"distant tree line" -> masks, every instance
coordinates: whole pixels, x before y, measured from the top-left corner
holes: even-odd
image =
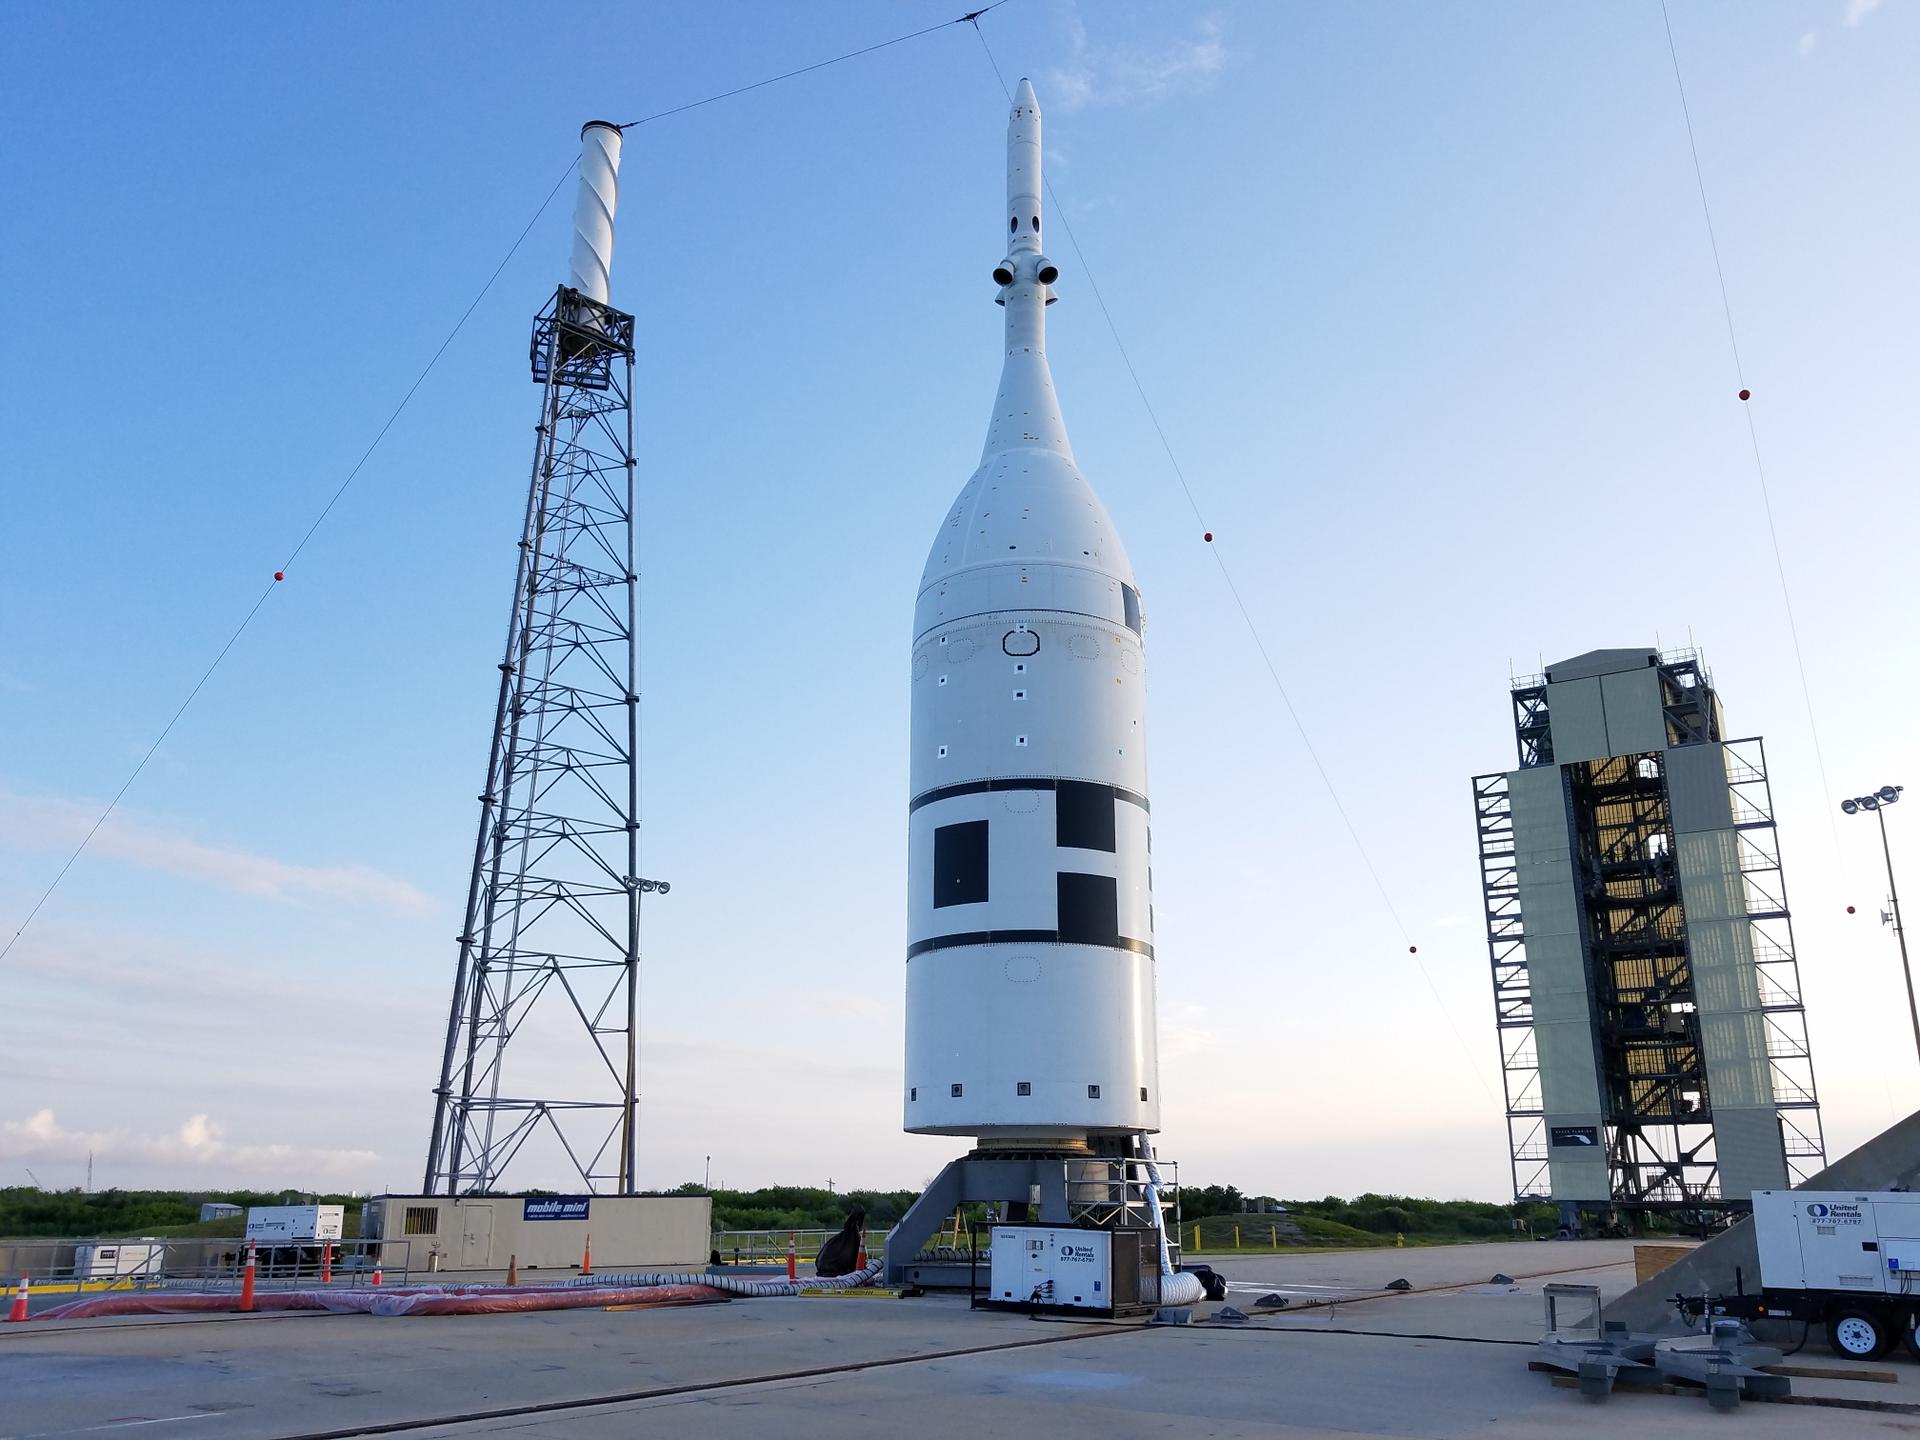
[[[46,1191],[29,1187],[0,1188],[0,1238],[48,1238],[157,1235],[197,1224],[203,1202],[216,1201],[246,1206],[317,1203],[343,1204],[357,1210],[362,1197],[294,1191],[259,1192],[249,1191],[133,1191],[113,1189],[86,1193],[80,1190]]]
[[[1276,1206],[1287,1218],[1315,1218],[1379,1236],[1416,1235],[1434,1238],[1491,1239],[1518,1233],[1554,1234],[1558,1212],[1551,1204],[1500,1204],[1462,1200],[1443,1201],[1405,1196],[1365,1193],[1348,1200],[1332,1195],[1315,1200],[1278,1200],[1269,1196],[1246,1196],[1236,1185],[1185,1186],[1181,1192],[1181,1214],[1186,1221],[1253,1214],[1276,1215]]]
[[[1316,1219],[1387,1238],[1399,1234],[1435,1239],[1491,1239],[1514,1234],[1520,1220],[1531,1233],[1552,1235],[1556,1216],[1551,1205],[1503,1205],[1463,1200],[1446,1201],[1367,1193],[1350,1199],[1285,1200],[1247,1195],[1234,1185],[1185,1186],[1180,1195],[1183,1220],[1263,1214]],[[163,1234],[198,1224],[201,1203],[214,1200],[246,1206],[304,1203],[342,1204],[357,1212],[362,1196],[285,1191],[45,1191],[28,1187],[0,1188],[0,1238],[46,1238]],[[715,1230],[790,1230],[838,1228],[851,1208],[864,1209],[870,1229],[884,1229],[902,1217],[919,1194],[911,1190],[855,1190],[840,1192],[817,1187],[773,1186],[747,1191],[712,1189],[690,1182],[668,1193],[712,1196]],[[236,1235],[241,1230],[237,1217],[217,1228]]]
[[[772,1186],[746,1192],[707,1188],[694,1182],[680,1186],[672,1193],[684,1195],[711,1195],[713,1202],[712,1226],[717,1230],[790,1230],[839,1228],[852,1208],[865,1210],[869,1229],[885,1229],[903,1216],[920,1193],[912,1190],[836,1192],[821,1188],[790,1186]]]

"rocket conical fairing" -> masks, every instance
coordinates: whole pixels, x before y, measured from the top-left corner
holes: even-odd
[[[958,495],[932,545],[921,583],[913,639],[905,1129],[918,1132],[1057,1139],[1159,1129],[1141,611],[1130,565],[1110,518],[1075,463],[1046,356],[1046,317],[1058,271],[1045,252],[1040,109],[1030,83],[1022,79],[1009,116],[1005,258],[992,271],[1004,317],[1003,368],[980,465]]]

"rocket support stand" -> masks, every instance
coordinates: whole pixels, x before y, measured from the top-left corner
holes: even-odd
[[[981,1148],[948,1163],[888,1234],[885,1249],[887,1283],[964,1288],[968,1269],[964,1262],[922,1258],[922,1250],[941,1232],[960,1205],[998,1202],[1013,1208],[1006,1218],[1031,1223],[1108,1228],[1151,1228],[1156,1222],[1148,1202],[1146,1163],[1135,1151],[1135,1137],[1128,1135],[1097,1136],[1092,1148],[1039,1149]]]

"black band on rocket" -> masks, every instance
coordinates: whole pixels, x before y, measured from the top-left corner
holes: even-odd
[[[1062,783],[1088,784],[1108,792],[1117,800],[1132,804],[1149,813],[1150,807],[1147,797],[1118,786],[1103,785],[1098,782],[1066,781],[1055,778],[1006,778],[996,777],[943,786],[922,793],[911,800],[909,806],[910,814],[929,804],[955,797],[975,793],[1043,790],[1056,791]]]

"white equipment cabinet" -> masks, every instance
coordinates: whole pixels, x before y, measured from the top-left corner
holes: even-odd
[[[1073,1228],[998,1226],[992,1231],[990,1270],[991,1302],[1000,1305],[1098,1310],[1111,1310],[1114,1305],[1112,1235],[1106,1232]]]
[[[82,1244],[75,1249],[74,1274],[76,1280],[83,1281],[138,1275],[160,1275],[164,1270],[165,1243],[158,1241],[101,1241]]]
[[[984,1306],[1025,1310],[1111,1314],[1151,1307],[1160,1303],[1157,1241],[1155,1232],[1137,1228],[1100,1230],[1061,1225],[996,1225],[991,1232],[988,1293],[977,1301]]]
[[[340,1205],[304,1205],[293,1206],[249,1207],[244,1237],[264,1246],[283,1245],[307,1245],[343,1239],[344,1207]]]
[[[1818,1290],[1920,1297],[1920,1193],[1761,1191],[1752,1197],[1763,1287],[1787,1290]]]

